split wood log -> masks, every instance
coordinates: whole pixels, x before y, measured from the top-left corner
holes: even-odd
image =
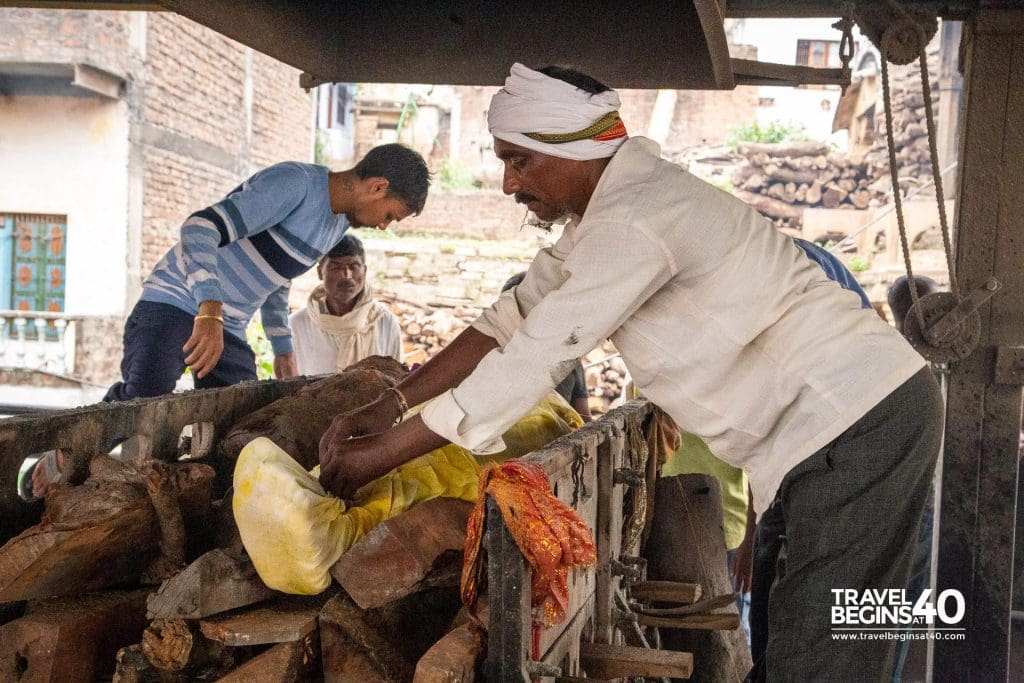
[[[312,599],[293,597],[283,598],[255,608],[241,610],[201,620],[199,625],[202,633],[208,639],[233,647],[291,642],[301,640],[316,631],[319,612],[327,598],[316,596]]]
[[[588,679],[593,678],[605,680],[624,678],[651,678],[668,677],[682,679],[689,679],[693,673],[694,658],[692,653],[648,649],[644,648],[594,643],[583,643],[580,650],[581,666],[585,671]]]
[[[380,606],[419,590],[440,585],[458,585],[467,522],[473,506],[470,502],[447,498],[439,498],[417,505],[400,515],[377,526],[340,558],[330,571],[332,575],[359,606],[366,609]]]
[[[405,367],[391,357],[374,356],[362,360],[338,374],[305,386],[292,395],[278,400],[252,413],[234,425],[219,445],[220,456],[225,459],[224,470],[230,472],[239,453],[249,442],[258,437],[267,437],[308,470],[319,464],[319,442],[334,417],[371,403],[387,388],[393,386],[407,374]]]
[[[209,514],[214,472],[209,466],[201,464],[166,464],[151,460],[139,467],[123,464],[105,455],[93,460],[113,465],[77,486],[62,484],[51,487],[42,521],[13,538],[0,549],[0,602],[79,593],[135,582],[149,569],[157,574],[177,569],[184,555],[184,530],[203,526]],[[172,555],[163,560],[159,554],[161,546]]]
[[[771,218],[779,218],[793,220],[802,220],[803,210],[781,201],[769,197],[741,191],[737,193],[740,199],[754,207],[756,210]]]
[[[362,611],[346,594],[334,596],[320,612],[320,632],[325,680],[407,681],[412,678],[416,662],[439,640],[447,633],[460,607],[457,588],[437,588],[417,593],[375,609]]]
[[[217,683],[287,683],[319,679],[320,662],[319,637],[315,631],[298,640],[290,642],[282,642],[249,660],[236,669],[219,679]]]
[[[704,613],[666,617],[646,614],[637,614],[637,620],[640,625],[671,629],[706,631],[735,631],[739,625],[739,615],[735,613],[731,614]]]
[[[476,678],[475,673],[478,662],[482,659],[484,652],[483,635],[477,627],[469,623],[464,623],[448,633],[425,653],[416,666],[413,683],[472,683]]]
[[[711,596],[733,592],[726,562],[726,551],[722,525],[721,486],[713,476],[692,474],[658,479],[657,483],[655,519],[647,547],[648,577],[651,581],[671,581],[700,584]],[[671,649],[693,653],[697,666],[692,678],[702,681],[742,681],[751,668],[751,657],[741,630],[712,631],[678,630],[673,628],[662,632],[664,644]],[[734,612],[723,616],[739,616]],[[717,620],[723,615],[711,615]]]
[[[146,595],[144,591],[112,592],[73,598],[62,598],[33,604],[26,615],[0,627],[0,671],[6,680],[34,681],[91,682],[112,672],[115,655],[119,648],[138,640],[146,625],[144,610]]]
[[[859,190],[852,193],[849,197],[851,203],[859,209],[865,209],[869,206],[871,199],[871,195],[869,191],[865,190]]]
[[[180,573],[164,582],[156,593],[150,595],[147,604],[149,619],[171,618],[198,619],[259,602],[277,594],[263,584],[248,558],[238,559],[219,549],[215,549],[201,556]]]
[[[814,157],[829,154],[829,148],[827,144],[813,141],[802,141],[798,142],[768,143],[743,142],[738,145],[738,152],[745,157],[756,154],[764,154],[771,157],[794,157],[809,156]]]
[[[236,664],[236,651],[219,643],[205,639],[199,632],[195,625],[182,619],[157,619],[152,622],[142,635],[142,650],[149,662],[156,668],[163,672],[182,673],[191,680],[199,678],[207,680],[218,677],[231,670]]]
[[[394,683],[411,680],[415,669],[397,650],[390,639],[366,622],[363,613],[347,596],[339,595],[329,601],[321,611],[319,619],[324,682],[362,681],[366,683]]]

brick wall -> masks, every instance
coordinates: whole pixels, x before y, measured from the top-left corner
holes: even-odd
[[[424,211],[421,215],[404,220],[391,228],[398,234],[414,232],[438,235],[461,236],[480,239],[516,239],[522,234],[521,225],[526,212],[525,207],[516,203],[513,198],[495,190],[444,191],[435,188],[429,193]]]
[[[131,12],[94,12],[82,10],[69,10],[63,11],[17,8],[2,8],[0,12],[0,61],[66,63],[87,63],[123,76],[128,72],[130,60],[128,47],[131,28]]]
[[[298,87],[298,71],[173,13],[153,13],[147,23],[147,53],[139,114],[143,159],[143,209],[142,274],[146,274],[178,239],[181,222],[192,212],[218,200],[253,172],[283,160],[311,161],[312,148],[312,96]],[[247,110],[246,88],[251,88],[252,110]]]

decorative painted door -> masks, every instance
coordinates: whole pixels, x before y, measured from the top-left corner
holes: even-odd
[[[67,226],[66,216],[14,214],[1,216],[4,227],[0,234],[0,242],[8,242],[0,247],[0,257],[7,268],[0,267],[4,282],[0,291],[0,306],[26,312],[35,311],[60,312],[64,310],[65,291]],[[47,327],[47,339],[57,339],[55,327],[51,321]],[[34,325],[29,325],[29,338],[36,337]]]

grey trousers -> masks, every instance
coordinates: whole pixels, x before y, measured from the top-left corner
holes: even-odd
[[[832,589],[905,589],[917,543],[918,531],[940,445],[943,413],[941,393],[932,372],[926,367],[888,396],[839,437],[789,472],[782,482],[773,506],[784,520],[784,570],[772,585],[768,601],[768,641],[764,665],[768,681],[888,681],[897,640],[843,640],[833,636],[831,617]]]

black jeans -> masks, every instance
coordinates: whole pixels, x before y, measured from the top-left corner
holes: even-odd
[[[926,367],[888,396],[839,437],[787,473],[772,504],[759,523],[755,547],[751,609],[752,655],[756,666],[747,679],[779,681],[816,680],[889,680],[896,641],[846,640],[834,636],[830,612],[832,589],[867,589],[906,588],[918,541],[918,531],[940,444],[943,409],[940,390],[931,371]]]
[[[193,316],[172,305],[139,300],[127,321],[124,333],[124,353],[121,365],[122,380],[112,385],[104,397],[103,401],[123,401],[135,398],[170,394],[185,368],[185,354],[182,348],[191,335],[193,328]],[[229,386],[244,381],[256,379],[255,356],[248,343],[225,331],[223,352],[213,371],[203,378],[194,380],[196,388],[208,388]]]

